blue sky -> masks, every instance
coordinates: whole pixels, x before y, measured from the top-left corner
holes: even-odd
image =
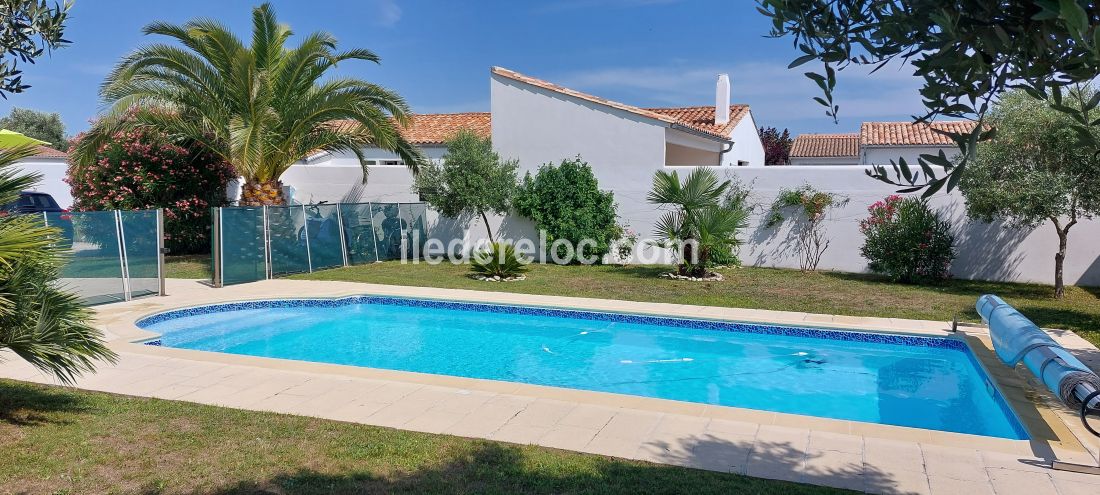
[[[752,0],[581,0],[517,1],[284,0],[273,2],[281,19],[299,34],[323,29],[335,35],[344,47],[367,47],[382,56],[382,64],[356,63],[343,65],[340,71],[384,85],[402,94],[418,113],[489,110],[489,66],[497,65],[610,99],[640,106],[712,105],[716,73],[725,72],[731,75],[733,102],[750,103],[759,125],[791,128],[792,132],[853,132],[863,120],[904,120],[921,111],[917,80],[896,66],[871,75],[853,70],[840,73],[838,98],[842,121],[836,126],[810,98],[819,94],[815,85],[801,75],[805,68],[789,70],[785,67],[797,54],[789,40],[766,38],[770,21],[758,12]],[[72,134],[83,129],[99,109],[97,89],[104,76],[119,59],[136,46],[155,40],[140,34],[141,27],[153,20],[180,22],[202,16],[220,19],[247,40],[250,26],[250,10],[258,1],[220,0],[76,0],[66,34],[73,44],[32,66],[25,66],[25,81],[34,87],[0,102],[2,115],[15,106],[60,113]]]

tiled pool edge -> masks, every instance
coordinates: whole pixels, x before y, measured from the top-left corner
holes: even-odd
[[[591,310],[711,318],[786,325],[827,325],[838,329],[862,332],[902,333],[944,337],[949,335],[950,322],[888,318],[842,316],[779,311],[588,298],[577,298],[476,290],[384,285],[352,282],[275,280],[217,290],[193,281],[169,280],[169,296],[100,307],[96,308],[102,328],[108,332],[113,347],[118,351],[202,362],[241,365],[270,370],[285,370],[330,376],[378,378],[408,383],[429,384],[459,389],[477,389],[476,380],[433,375],[426,379],[409,374],[377,374],[375,369],[313,364],[264,358],[249,361],[236,356],[140,345],[131,342],[157,337],[154,333],[138,328],[133,322],[143,317],[170,310],[220,303],[226,300],[257,300],[294,297],[350,297],[365,293],[407,297],[473,301],[500,304],[536,305],[547,307],[573,307]],[[1046,456],[1046,449],[1035,449],[1026,441],[1015,441],[940,432],[930,439],[927,431],[866,423],[854,423],[808,416],[791,416],[718,406],[703,411],[699,409],[683,410],[677,403],[674,411],[657,399],[626,403],[615,402],[621,396],[589,391],[589,397],[565,397],[550,388],[551,397],[592,405],[607,405],[645,411],[665,412],[802,428],[889,440],[912,441],[944,446],[1025,455]],[[1078,456],[1086,450],[1075,436],[1063,442],[1056,438],[1043,439],[1068,456]],[[1022,401],[1052,415],[1062,415],[1045,404],[1034,402],[1020,390],[1005,390],[1010,402]],[[503,388],[498,385],[491,391],[527,397],[548,397],[535,388]],[[983,328],[961,328],[959,334],[966,334],[967,338],[987,336]],[[1047,415],[1043,420],[1065,432],[1065,416],[1052,419]],[[998,369],[1004,375],[1012,372]]]
[[[979,376],[991,388],[994,402],[1007,419],[1020,441],[1031,441],[1032,435],[1019,414],[1009,404],[1002,389],[975,355],[974,351],[961,335],[933,336],[908,335],[903,333],[863,331],[806,326],[774,325],[705,318],[673,317],[609,311],[598,311],[568,308],[447,300],[401,296],[363,294],[355,296],[302,298],[278,298],[199,305],[155,313],[138,319],[133,323],[140,328],[179,318],[228,311],[270,308],[318,307],[327,308],[359,304],[376,304],[543,316],[657,325],[670,327],[767,335],[776,335],[920,347],[940,348],[964,353]],[[162,347],[161,339],[139,341],[147,346]],[[939,430],[930,430],[945,433],[962,433]],[[822,419],[835,419],[815,416],[807,416]],[[873,423],[885,426],[904,426]],[[572,390],[567,387],[550,387]]]

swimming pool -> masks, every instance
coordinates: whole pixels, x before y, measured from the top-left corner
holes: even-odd
[[[187,349],[498,380],[580,389],[1025,440],[1026,432],[963,342],[955,339],[741,323],[725,321],[378,296],[359,296],[350,298],[255,301],[197,307],[156,314],[138,321],[137,325],[162,336],[151,344]]]

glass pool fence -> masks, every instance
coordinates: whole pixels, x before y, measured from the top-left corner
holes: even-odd
[[[425,217],[427,209],[424,203],[324,203],[283,206],[213,208],[212,249],[212,282],[215,287],[269,279],[293,273],[307,273],[322,269],[399,259],[420,251],[427,239]],[[419,244],[415,251],[413,243]]]
[[[164,294],[163,245],[163,210],[112,210],[110,211],[54,212],[41,213],[44,224],[59,230],[59,243],[69,251],[69,257],[61,272],[61,283],[80,298],[83,303],[91,305],[130,300],[134,298]]]

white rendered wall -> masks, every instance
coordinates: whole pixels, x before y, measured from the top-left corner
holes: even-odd
[[[790,165],[795,166],[809,166],[832,165],[837,165],[856,166],[860,165],[858,155],[851,157],[790,157]]]
[[[723,165],[738,166],[738,161],[747,161],[749,167],[763,167],[765,163],[765,151],[754,119],[750,111],[735,127],[731,134],[734,144],[730,151],[723,155]]]
[[[893,193],[898,188],[867,177],[862,167],[840,166],[786,166],[731,170],[746,184],[752,184],[754,201],[761,205],[742,238],[745,243],[740,255],[746,265],[798,268],[798,260],[789,237],[790,222],[776,230],[762,227],[763,216],[779,190],[809,183],[819,190],[843,194],[850,199],[846,207],[831,212],[825,222],[831,244],[821,260],[820,269],[854,272],[866,271],[866,261],[859,252],[864,240],[858,228],[859,221],[867,216],[867,206]],[[989,224],[967,220],[962,195],[957,190],[949,194],[939,193],[931,201],[931,205],[952,221],[956,234],[957,257],[952,270],[956,278],[1027,282],[1053,284],[1053,262],[1058,240],[1049,222],[1033,230],[1017,229],[999,223]],[[1100,285],[1100,221],[1086,220],[1074,226],[1069,235],[1069,248],[1065,268],[1065,279],[1068,284]]]
[[[949,160],[959,153],[958,147],[920,146],[861,146],[860,163],[866,165],[889,165],[893,160],[896,164],[902,156],[908,164],[915,166],[921,154],[937,154],[942,150]]]
[[[303,203],[326,201],[332,203],[343,201],[356,203],[355,198],[360,202],[419,202],[418,196],[413,190],[413,176],[406,166],[370,166],[367,184],[362,183],[362,170],[356,157],[350,152],[314,158],[308,162],[293,165],[281,178],[284,184],[294,189],[294,200]],[[366,159],[400,159],[394,153],[374,148],[366,148],[363,153]],[[440,161],[447,150],[442,146],[427,146],[421,148],[430,160]]]
[[[29,157],[16,163],[23,171],[41,174],[42,178],[31,190],[50,194],[61,207],[67,209],[71,207],[73,203],[70,186],[64,180],[68,166],[67,160],[60,158]]]

